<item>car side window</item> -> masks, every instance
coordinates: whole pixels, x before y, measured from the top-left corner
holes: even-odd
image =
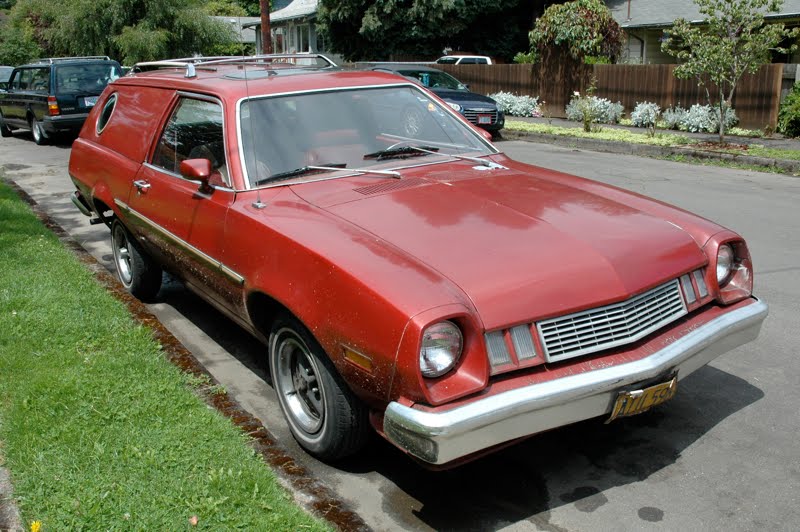
[[[187,159],[207,159],[211,161],[212,169],[211,184],[224,185],[229,183],[228,179],[223,134],[223,114],[221,105],[216,102],[185,97],[181,99],[173,112],[162,133],[152,159],[152,164],[175,174],[180,174],[180,163]]]
[[[476,64],[487,64],[487,60],[484,58],[477,58],[475,61]]]
[[[18,74],[17,78],[14,82],[19,84],[14,87],[20,90],[31,90],[31,82],[33,74],[33,69],[22,69]]]
[[[31,69],[31,78],[29,88],[31,90],[42,92],[49,92],[49,79],[50,69],[46,67],[42,68]]]

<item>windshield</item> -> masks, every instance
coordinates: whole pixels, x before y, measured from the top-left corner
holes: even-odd
[[[65,65],[58,66],[56,72],[56,90],[59,92],[66,92],[89,93],[99,94],[110,82],[122,76],[121,70],[116,64],[108,63],[99,63],[97,64],[87,64]]]
[[[467,87],[452,76],[442,71],[400,70],[399,73],[404,76],[416,80],[424,86],[429,88],[468,91]]]
[[[240,135],[249,185],[265,184],[311,166],[354,168],[386,167],[387,161],[393,161],[396,168],[405,165],[404,158],[424,159],[440,157],[447,154],[479,156],[495,153],[482,137],[419,89],[413,85],[295,94],[273,97],[251,98],[240,103]],[[423,147],[426,151],[407,149],[415,146]]]

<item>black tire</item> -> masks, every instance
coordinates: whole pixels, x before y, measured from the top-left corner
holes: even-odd
[[[293,316],[286,314],[275,320],[269,338],[269,361],[273,384],[282,410],[295,439],[306,451],[322,460],[336,460],[356,453],[367,442],[370,432],[367,408],[348,388],[319,344],[302,324]]]
[[[41,122],[38,121],[35,116],[31,118],[29,122],[32,136],[34,141],[37,145],[43,145],[47,144],[48,138],[42,127]]]
[[[3,138],[11,137],[12,135],[12,130],[7,126],[3,117],[1,113],[0,115],[0,137],[5,137]]]
[[[111,226],[112,242],[112,248],[115,266],[119,280],[133,296],[143,301],[152,301],[160,290],[162,279],[162,268],[143,252],[124,226],[116,219]]]

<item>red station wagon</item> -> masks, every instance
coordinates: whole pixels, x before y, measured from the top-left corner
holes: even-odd
[[[302,54],[204,60],[174,60],[139,66],[139,72],[111,82],[92,111],[72,149],[69,171],[76,188],[73,203],[93,221],[109,225],[118,277],[131,293],[145,301],[157,296],[164,269],[264,343],[275,391],[294,437],[309,453],[328,461],[355,453],[365,442],[370,428],[427,466],[451,466],[527,436],[589,418],[616,418],[640,413],[673,397],[682,379],[726,351],[757,338],[768,307],[752,295],[753,271],[748,247],[740,235],[688,212],[611,186],[513,161],[496,149],[481,132],[424,87],[389,73],[336,70],[324,57]]]

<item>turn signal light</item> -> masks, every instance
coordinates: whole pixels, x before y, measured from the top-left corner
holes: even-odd
[[[48,96],[48,110],[50,116],[55,116],[60,115],[60,111],[57,100],[55,96]]]

